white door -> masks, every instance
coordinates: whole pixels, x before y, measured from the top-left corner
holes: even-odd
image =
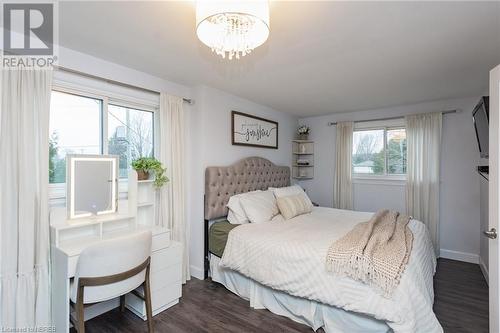
[[[499,300],[500,296],[499,287],[499,241],[495,234],[498,229],[498,222],[500,215],[500,190],[499,186],[500,148],[499,140],[500,122],[500,65],[490,71],[490,88],[489,113],[490,117],[489,138],[489,230],[484,233],[490,236],[489,243],[489,303],[490,332],[500,332],[499,315]]]

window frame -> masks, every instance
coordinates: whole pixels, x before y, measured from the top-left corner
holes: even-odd
[[[135,109],[141,111],[153,113],[153,156],[158,156],[160,149],[159,144],[160,144],[158,127],[159,125],[159,106],[133,97],[128,98],[126,96],[104,91],[98,91],[94,89],[74,84],[65,84],[61,82],[54,82],[50,91],[55,91],[68,94],[101,100],[102,104],[100,120],[100,147],[101,155],[107,155],[109,150],[108,141],[108,120],[109,114],[108,107],[110,104],[122,107]],[[61,205],[66,203],[66,182],[63,183],[49,183],[48,191],[49,201],[50,205]],[[119,199],[126,199],[128,194],[128,179],[121,179],[118,180],[119,195]]]
[[[384,124],[379,121],[361,123],[362,125],[355,126],[359,123],[356,123],[352,133],[357,132],[379,130],[383,130],[384,134],[383,136],[384,158],[384,174],[354,173],[353,163],[351,161],[352,178],[355,183],[364,183],[369,184],[375,181],[385,181],[389,185],[400,185],[401,182],[406,180],[406,173],[402,174],[390,174],[387,172],[388,168],[387,147],[388,147],[387,134],[389,130],[393,130],[404,129],[406,134],[406,126],[403,121],[397,120]]]

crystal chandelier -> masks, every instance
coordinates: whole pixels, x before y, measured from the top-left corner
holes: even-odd
[[[269,35],[269,5],[268,0],[198,0],[196,10],[197,36],[204,44],[211,48],[213,52],[225,58],[226,56],[231,60],[234,56],[237,60],[242,56],[249,54],[252,50],[261,45],[266,41]]]

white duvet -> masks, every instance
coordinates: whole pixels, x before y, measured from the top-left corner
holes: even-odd
[[[409,262],[403,274],[400,284],[390,298],[384,298],[379,292],[364,284],[345,277],[333,275],[325,270],[325,258],[330,244],[350,231],[357,223],[367,221],[373,214],[317,207],[309,214],[299,216],[287,221],[276,219],[270,222],[241,225],[230,232],[221,262],[222,266],[236,271],[264,285],[289,294],[371,316],[386,323],[395,332],[417,332],[430,333],[443,331],[433,311],[433,276],[435,272],[436,260],[427,230],[421,222],[413,220],[408,224],[414,235],[413,246]]]

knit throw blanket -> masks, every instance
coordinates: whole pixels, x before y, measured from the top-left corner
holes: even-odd
[[[401,276],[408,262],[413,242],[413,235],[408,226],[410,217],[388,210],[380,210],[367,222],[360,223],[343,237],[332,244],[327,252],[326,265],[327,271],[349,277],[380,289],[385,297],[389,297],[399,284]]]

